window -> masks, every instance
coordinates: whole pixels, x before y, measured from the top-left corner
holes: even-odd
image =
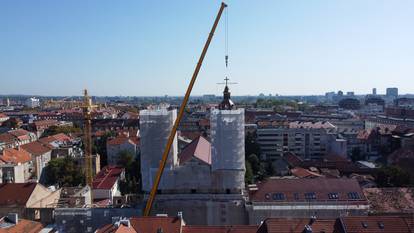
[[[307,200],[311,200],[316,199],[316,193],[314,192],[307,192],[309,193],[305,193],[305,199]]]
[[[329,193],[328,195],[329,199],[338,199],[339,197],[338,193]]]
[[[272,196],[273,200],[277,200],[278,201],[286,199],[285,198],[284,194],[282,193],[274,193]]]
[[[360,199],[360,197],[358,193],[356,192],[349,192],[348,194],[348,198],[351,199]]]
[[[294,193],[294,198],[295,200],[299,200],[299,193]]]

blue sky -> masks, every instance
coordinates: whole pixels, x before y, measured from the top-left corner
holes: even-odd
[[[67,95],[82,95],[82,88],[89,88],[92,95],[146,96],[151,95],[183,95],[220,5],[219,1],[196,0],[180,1],[145,1],[67,0],[63,1],[47,0],[29,1],[1,0],[0,5],[0,94]],[[193,91],[193,95],[206,94],[220,94],[222,86],[216,84],[227,75],[238,84],[231,87],[233,95],[256,95],[260,93],[288,95],[301,94],[321,94],[333,90],[354,91],[358,93],[369,93],[374,86],[382,94],[386,87],[397,86],[401,93],[414,93],[414,0],[350,0],[344,1],[274,0],[264,1],[230,0],[228,11],[230,68],[226,70],[224,64],[224,17],[220,23]]]

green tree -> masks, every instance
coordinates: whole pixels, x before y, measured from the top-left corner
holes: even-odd
[[[250,154],[247,159],[247,160],[250,164],[252,169],[253,174],[257,175],[257,174],[261,169],[261,165],[260,161],[256,155],[254,154]]]
[[[410,177],[409,173],[396,166],[391,166],[387,167],[380,168],[376,176],[376,181],[379,187],[405,187],[410,185]]]
[[[96,153],[100,155],[101,157],[101,167],[103,167],[107,165],[107,151],[106,144],[108,139],[112,137],[116,136],[116,133],[112,131],[108,132],[106,132],[103,136],[94,138],[92,147],[92,151],[94,154]]]
[[[261,153],[260,147],[258,143],[257,142],[257,135],[254,133],[248,132],[245,137],[245,153],[246,157],[252,154],[260,155]]]
[[[246,160],[245,163],[246,172],[245,175],[245,182],[248,184],[252,184],[254,179],[254,177],[252,167],[249,161]]]
[[[73,126],[51,126],[43,132],[42,137],[45,137],[53,135],[60,133],[68,134],[81,133],[82,131],[81,129]]]
[[[138,193],[140,190],[140,182],[141,178],[140,173],[140,164],[138,159],[135,159],[135,157],[131,152],[127,151],[121,151],[119,154],[119,158],[118,165],[124,167],[125,169],[125,181],[122,181],[120,185],[121,193],[123,194]]]
[[[69,187],[83,185],[85,184],[85,177],[83,172],[80,172],[75,160],[71,157],[66,157],[62,158],[58,158],[50,160],[45,168],[45,178],[44,185],[57,185],[60,187],[64,186]]]

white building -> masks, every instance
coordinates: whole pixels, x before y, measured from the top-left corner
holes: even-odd
[[[142,186],[143,191],[150,191],[161,161],[163,153],[167,143],[169,135],[172,129],[172,127],[177,117],[177,113],[176,110],[168,110],[166,106],[158,106],[157,108],[140,111],[140,129],[141,139],[140,143],[141,149],[141,164]],[[165,168],[164,175],[174,168],[177,164],[178,145],[177,140],[177,135],[175,135],[174,141],[173,141]]]
[[[40,100],[34,97],[27,99],[25,102],[26,107],[31,108],[35,108],[40,106]]]
[[[321,158],[329,152],[329,143],[336,141],[336,127],[328,122],[304,122],[296,121],[294,122],[290,122],[288,126],[263,127],[257,130],[257,140],[264,157],[269,160],[274,160],[282,156],[286,152],[292,152],[304,159],[314,159]]]

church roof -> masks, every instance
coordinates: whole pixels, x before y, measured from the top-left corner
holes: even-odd
[[[190,160],[194,157],[206,163],[211,165],[211,146],[210,142],[203,137],[201,136],[200,136],[195,139],[183,149],[184,150],[180,153],[179,158],[181,164],[186,162]]]

